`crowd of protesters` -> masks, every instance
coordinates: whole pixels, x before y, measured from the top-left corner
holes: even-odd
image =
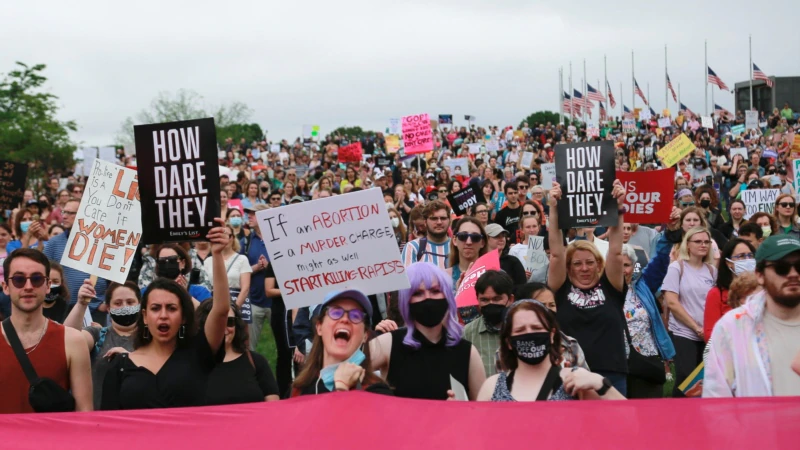
[[[797,116],[776,110],[755,128],[733,135],[734,125],[744,124],[744,115],[715,117],[713,128],[702,127],[699,118],[683,110],[662,129],[657,115],[623,131],[621,117],[602,121],[596,137],[580,124],[525,123],[512,128],[440,125],[434,129],[434,150],[423,157],[389,153],[383,133],[275,143],[228,139],[219,151],[222,215],[203,242],[141,246],[126,283],[90,282],[89,274],[59,265],[87,180],[69,174],[32,182],[21,203],[0,225],[3,334],[0,350],[0,412],[154,408],[253,402],[338,391],[358,390],[410,398],[500,401],[649,398],[690,395],[678,387],[704,362],[703,397],[800,395],[800,227],[791,151]],[[367,295],[357,290],[333,291],[313,307],[287,310],[265,242],[255,221],[257,211],[340,195],[376,187],[381,189],[411,289]],[[671,217],[667,223],[638,224],[625,221],[625,187],[617,181],[612,192],[619,205],[619,222],[608,228],[559,229],[558,206],[562,194],[560,185],[544,186],[541,165],[552,161],[558,144],[588,140],[613,140],[617,170],[648,171],[664,168],[657,151],[683,132],[697,148],[676,165]],[[454,293],[477,258],[498,249],[501,271],[486,271],[476,282],[477,307],[457,308]],[[746,218],[743,190],[779,188],[773,213],[761,212]],[[469,186],[481,194],[479,202],[459,217],[447,197]],[[268,323],[278,351],[274,369],[256,350]],[[533,268],[527,258],[527,240],[542,235],[548,262]],[[339,147],[359,140],[365,155],[360,162],[338,162]],[[452,172],[445,160],[465,157],[470,170]],[[29,389],[28,365],[49,382]],[[526,152],[534,154],[529,167],[521,166]],[[249,321],[241,314],[249,303]]]

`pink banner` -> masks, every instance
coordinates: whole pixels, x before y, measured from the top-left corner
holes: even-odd
[[[241,199],[230,199],[228,202],[228,207],[230,208],[234,208],[238,209],[240,213],[244,215],[244,212],[242,203]],[[225,219],[227,218],[222,218]]]
[[[697,448],[748,448],[769,449],[796,448],[800,429],[800,398],[700,399],[518,403],[485,403],[402,399],[358,392],[303,397],[281,402],[193,408],[83,413],[4,415],[0,421],[3,448],[19,450],[34,449],[84,450],[89,447],[105,446],[113,450],[162,448],[171,449],[330,448],[364,449],[435,448],[461,449],[498,448],[523,448],[658,449],[681,450]]]
[[[498,250],[493,250],[477,259],[469,270],[464,275],[460,285],[456,293],[456,303],[458,307],[478,305],[477,296],[475,289],[475,284],[480,276],[488,270],[500,270],[499,255]]]
[[[433,137],[429,118],[429,114],[421,114],[402,117],[402,130],[404,146],[404,151],[406,155],[429,152],[433,149]]]

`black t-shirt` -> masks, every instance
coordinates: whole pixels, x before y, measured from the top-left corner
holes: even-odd
[[[200,332],[186,346],[176,349],[156,375],[146,368],[138,366],[131,361],[127,354],[118,355],[107,372],[104,380],[101,410],[143,409],[195,406],[205,405],[206,380],[216,364],[222,362],[225,352],[223,345],[214,356],[204,334]]]
[[[67,302],[62,298],[58,298],[51,308],[43,308],[43,315],[47,318],[56,322],[62,325],[66,317]]]
[[[513,209],[507,206],[498,211],[493,222],[500,225],[510,233],[511,238],[513,243],[517,243],[516,233],[518,226],[520,210],[520,206]]]
[[[613,287],[604,272],[595,288],[587,290],[579,289],[572,284],[568,277],[562,287],[557,290],[555,297],[557,308],[557,319],[561,328],[564,333],[577,339],[584,352],[587,364],[594,371],[606,371],[628,373],[625,343],[625,328],[627,324],[623,312],[627,286],[620,292]]]
[[[209,375],[206,390],[206,405],[212,405],[235,404],[239,403],[262,402],[267,395],[279,395],[277,384],[269,365],[265,358],[258,353],[250,352],[253,361],[252,365],[246,353],[231,361],[218,364]]]
[[[469,363],[472,344],[462,338],[455,346],[450,347],[446,346],[446,338],[442,338],[438,343],[431,343],[419,331],[414,331],[414,337],[422,344],[418,350],[404,344],[403,340],[407,332],[407,328],[401,328],[392,332],[392,344],[387,382],[395,389],[394,395],[398,397],[440,400],[447,400],[447,391],[451,389],[450,375],[451,375],[468,390]]]
[[[265,280],[271,278],[275,278],[276,282],[275,287],[279,289],[279,280],[277,280],[274,270],[273,266],[274,262],[270,262],[270,263],[265,270]],[[278,296],[276,297],[268,297],[271,298],[282,298],[282,296]]]

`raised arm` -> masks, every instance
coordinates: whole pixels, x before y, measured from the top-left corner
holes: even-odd
[[[230,231],[224,225],[224,221],[219,218],[214,218],[217,226],[209,231],[207,236],[212,246],[212,266],[214,291],[212,308],[205,323],[204,330],[206,338],[213,353],[217,352],[222,343],[226,327],[227,317],[230,306],[230,295],[226,269],[222,252],[229,245]]]
[[[241,308],[243,305],[249,294],[250,285],[251,281],[251,272],[242,272],[240,275],[240,293],[236,300],[237,306]]]
[[[609,246],[605,271],[606,275],[613,287],[619,291],[622,291],[624,287],[624,281],[623,258],[622,254],[624,214],[619,214],[617,224],[609,228],[608,233],[608,238]],[[613,184],[612,195],[617,201],[617,205],[621,211],[624,206],[624,199],[626,190],[618,178]]]
[[[549,200],[549,217],[548,236],[550,251],[550,262],[548,272],[548,286],[551,290],[556,291],[563,285],[567,275],[565,248],[563,240],[562,232],[558,224],[558,208],[557,204],[560,199],[562,194],[559,183],[553,181],[553,186],[550,191]]]

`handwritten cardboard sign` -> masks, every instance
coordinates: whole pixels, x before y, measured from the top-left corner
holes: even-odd
[[[425,153],[433,149],[433,137],[430,123],[429,114],[421,114],[402,117],[402,131],[404,144],[405,154],[408,155],[421,153]]]
[[[154,244],[166,242],[193,241],[203,239],[214,225],[213,219],[220,215],[220,195],[219,168],[217,156],[216,129],[212,118],[135,126],[134,131],[137,151],[138,169],[142,207],[143,243]]]
[[[13,209],[19,206],[23,199],[26,185],[28,166],[24,163],[17,163],[9,161],[0,161],[0,212]]]
[[[456,303],[458,307],[473,306],[478,304],[475,285],[480,276],[488,270],[500,270],[499,254],[497,249],[485,254],[476,260],[471,267],[465,274],[456,292]]]
[[[659,128],[667,128],[671,126],[671,121],[669,117],[663,117],[659,119],[658,120],[658,124]]]
[[[526,257],[525,271],[531,273],[538,268],[546,267],[549,263],[549,259],[544,248],[544,237],[540,236],[529,236],[528,241],[528,247]]]
[[[625,205],[627,209],[624,222],[644,224],[658,224],[668,222],[672,207],[671,201],[674,188],[675,171],[673,167],[664,170],[641,172],[631,172],[621,171],[617,172],[617,177],[626,188]]]
[[[678,163],[681,159],[695,150],[695,146],[687,136],[682,132],[680,135],[671,141],[665,146],[657,152],[662,161],[667,168],[671,167]]]
[[[393,291],[410,287],[384,200],[379,188],[371,189],[257,212],[256,217],[287,308],[291,309],[318,304],[327,293],[335,290],[358,289],[367,294]]]
[[[547,190],[552,189],[553,185],[553,181],[555,181],[556,177],[556,169],[554,163],[546,163],[540,165],[541,171],[541,186]]]
[[[636,131],[636,123],[634,119],[629,119],[625,118],[622,122],[622,127],[624,132],[631,133],[635,133]]]
[[[340,163],[360,163],[364,155],[362,147],[360,142],[357,142],[338,148],[338,159]]]
[[[708,116],[701,116],[701,119],[702,127],[709,129],[713,128],[714,126],[713,122],[712,117]]]
[[[749,110],[745,112],[745,125],[746,129],[759,129],[758,116],[758,112],[756,111]]]
[[[741,192],[741,198],[745,205],[746,210],[743,218],[748,219],[757,212],[765,212],[772,215],[774,211],[775,201],[780,193],[780,189],[748,189]]]
[[[139,196],[139,184],[136,171],[119,166],[99,159],[95,159],[66,247],[60,262],[63,266],[68,267],[119,283],[124,283],[142,234],[142,217]]]

